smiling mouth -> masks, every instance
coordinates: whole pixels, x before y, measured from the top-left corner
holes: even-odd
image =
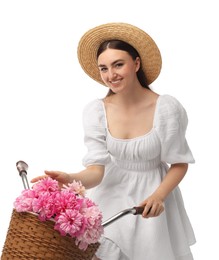
[[[121,79],[119,80],[110,81],[111,84],[117,84],[121,82]]]

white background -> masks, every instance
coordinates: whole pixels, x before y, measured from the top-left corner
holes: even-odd
[[[0,0],[0,165],[1,169],[0,206],[0,249],[2,249],[10,219],[13,202],[23,189],[23,185],[15,165],[18,160],[24,160],[29,164],[28,179],[43,173],[45,169],[75,172],[82,169],[81,160],[86,151],[83,142],[83,132],[81,119],[83,107],[92,99],[105,96],[106,88],[92,81],[81,69],[77,60],[77,45],[80,38],[86,30],[103,23],[112,22],[125,22],[133,24],[143,29],[151,35],[157,43],[161,51],[163,59],[163,68],[160,76],[152,85],[153,89],[160,94],[170,94],[179,99],[188,112],[189,122],[187,138],[196,160],[195,164],[191,166],[187,175],[180,185],[182,190],[187,210],[193,225],[197,239],[197,244],[192,247],[195,260],[219,260],[218,242],[214,235],[219,231],[218,220],[218,135],[219,131],[218,118],[219,105],[217,91],[219,84],[218,75],[219,46],[218,29],[219,18],[215,0],[186,0],[182,1],[172,0],[99,1],[31,0]]]

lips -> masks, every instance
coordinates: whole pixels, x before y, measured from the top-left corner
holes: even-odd
[[[121,79],[117,80],[110,81],[110,82],[113,86],[115,83],[115,85],[120,83],[121,81]]]

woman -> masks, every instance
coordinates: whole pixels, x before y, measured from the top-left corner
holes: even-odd
[[[105,220],[123,209],[137,205],[144,206],[143,217],[127,216],[106,227],[95,259],[110,260],[187,260],[193,259],[189,246],[195,243],[195,237],[184,207],[183,201],[178,185],[186,174],[188,167],[188,163],[193,163],[194,159],[186,140],[185,135],[187,124],[187,116],[185,110],[178,100],[168,95],[159,95],[150,89],[149,85],[158,77],[161,67],[161,56],[157,45],[149,35],[137,27],[123,23],[109,23],[94,28],[85,33],[79,42],[78,51],[79,62],[84,70],[91,78],[108,87],[109,91],[105,98],[92,101],[85,107],[83,117],[85,136],[84,140],[88,150],[83,162],[85,169],[78,173],[72,174],[56,171],[45,171],[46,175],[56,179],[61,183],[68,183],[74,180],[81,181],[86,188],[93,188],[91,198],[99,205]],[[33,179],[32,182],[39,181],[44,175]]]

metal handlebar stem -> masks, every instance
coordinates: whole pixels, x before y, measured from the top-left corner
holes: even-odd
[[[105,227],[109,225],[113,222],[122,217],[129,214],[137,215],[142,214],[142,213],[144,209],[144,207],[134,207],[132,208],[126,209],[121,211],[115,215],[108,219],[102,223],[102,226]]]

